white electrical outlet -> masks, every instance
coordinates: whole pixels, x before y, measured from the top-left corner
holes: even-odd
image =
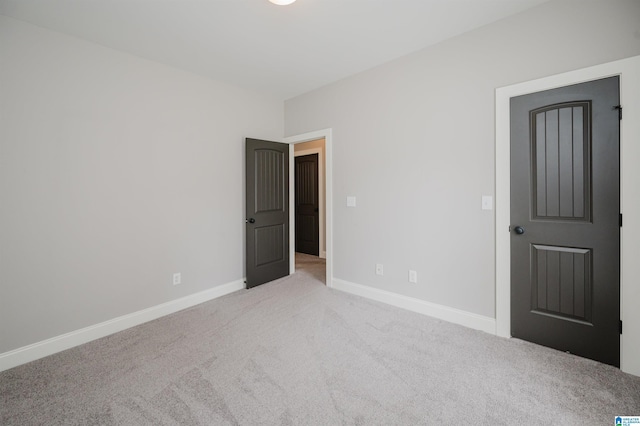
[[[493,205],[492,196],[482,196],[482,210],[491,210],[493,209]]]
[[[409,282],[412,283],[417,283],[417,271],[413,270],[409,270]]]
[[[383,275],[383,264],[376,264],[376,268],[375,269],[376,275]]]
[[[181,284],[181,273],[174,273],[173,276],[173,285],[177,285]]]

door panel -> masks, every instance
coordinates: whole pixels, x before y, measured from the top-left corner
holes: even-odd
[[[283,224],[275,224],[277,225],[265,226],[256,226],[254,229],[254,234],[256,247],[255,252],[256,256],[255,265],[259,267],[282,261],[285,256],[285,248],[283,242],[285,231]]]
[[[289,274],[289,146],[281,143],[250,139],[246,139],[246,268],[247,289],[271,281]]]
[[[619,267],[620,263],[619,196],[619,116],[614,107],[619,104],[619,78],[614,77],[511,98],[511,326],[513,336],[614,365],[619,366],[619,324],[620,312]]]
[[[532,312],[544,315],[559,316],[564,318],[580,320],[590,324],[592,308],[591,292],[591,250],[548,246],[532,244],[532,293],[531,297]]]
[[[295,181],[296,195],[295,199],[296,229],[296,251],[317,256],[319,255],[319,200],[318,187],[318,153],[309,155],[299,156],[295,158]]]
[[[591,187],[590,183],[591,161],[590,157],[591,143],[589,130],[590,102],[580,102],[556,105],[531,112],[532,126],[535,131],[532,147],[532,177],[533,189],[532,194],[533,218],[539,220],[590,220],[590,199]]]

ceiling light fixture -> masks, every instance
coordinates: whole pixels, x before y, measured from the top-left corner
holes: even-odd
[[[282,6],[291,4],[297,0],[268,0],[272,3],[278,5],[282,5]]]

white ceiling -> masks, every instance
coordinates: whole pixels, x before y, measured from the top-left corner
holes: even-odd
[[[287,99],[359,72],[532,7],[548,0],[300,0],[289,6],[276,6],[265,0],[0,0],[0,13],[44,27],[215,79]]]

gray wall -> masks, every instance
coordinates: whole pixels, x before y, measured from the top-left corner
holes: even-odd
[[[0,353],[243,278],[244,200],[244,137],[282,138],[283,103],[119,52],[0,16],[0,293]],[[173,272],[182,272],[182,285],[172,286]]]
[[[604,1],[554,1],[293,99],[285,102],[285,134],[289,136],[324,128],[333,128],[334,236],[333,254],[335,278],[386,290],[489,317],[495,317],[495,264],[494,211],[481,211],[481,196],[494,194],[495,88],[640,54],[640,2],[636,0],[608,0]],[[418,270],[418,284],[408,284],[408,269]],[[347,208],[344,201],[347,195],[357,196],[357,208]],[[384,263],[385,276],[375,276],[374,263]]]

